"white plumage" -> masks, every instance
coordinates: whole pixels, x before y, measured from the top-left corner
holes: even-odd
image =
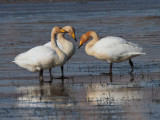
[[[100,59],[110,62],[108,63],[115,62],[121,62],[132,58],[133,57],[137,56],[141,54],[145,54],[141,52],[142,50],[142,48],[141,48],[136,44],[129,42],[128,42],[123,39],[119,37],[108,36],[108,37],[103,38],[101,39],[97,42],[95,44],[91,49],[93,52],[93,54],[92,55],[99,59]]]
[[[51,46],[53,47],[42,46],[38,46],[31,49],[26,52],[22,53],[17,56],[13,62],[14,62],[21,67],[22,67],[32,72],[39,72],[39,77],[40,81],[43,81],[43,69],[49,69],[56,66],[63,65],[66,60],[66,56],[65,55],[57,46],[55,39],[55,35],[59,33],[65,32],[66,31],[58,27],[54,27],[52,30],[51,37]]]
[[[74,54],[76,50],[76,48],[73,42],[70,41],[64,38],[64,34],[66,33],[59,33],[57,36],[57,45],[65,54],[67,58],[66,61],[62,62],[64,63],[60,65],[61,67],[62,76],[59,78],[64,78],[63,66]],[[76,41],[75,32],[74,28],[71,26],[66,26],[61,29],[63,29],[68,32],[69,35],[72,36],[75,41]],[[49,43],[44,44],[44,46],[51,48],[51,42],[47,42]],[[51,72],[51,69],[50,70]]]
[[[12,62],[14,62],[21,67],[25,68],[30,71],[32,72],[36,72],[42,69],[48,69],[55,66],[59,65],[58,62],[59,59],[57,54],[56,51],[51,48],[50,48],[43,46],[38,46],[36,47],[35,47],[26,52],[22,53],[17,56],[16,55],[15,61]]]
[[[71,42],[65,39],[66,40],[65,43],[63,39],[63,43],[62,41],[61,43],[59,38],[57,41],[57,46],[64,52],[67,57],[67,59],[65,63],[64,64],[73,56],[76,50],[76,48],[74,44],[74,43]],[[51,42],[47,42],[49,43],[44,44],[44,46],[51,48]]]
[[[51,42],[49,42],[43,45],[44,46],[51,48]],[[55,40],[57,41],[57,46],[62,50],[62,46],[58,41],[59,40]]]
[[[99,40],[99,38],[96,32],[94,31],[89,31],[81,36],[81,38],[79,48],[83,45],[82,44],[89,40],[90,37],[94,37],[93,38],[90,42],[88,42],[85,48],[86,53],[89,55],[96,57],[96,58],[101,60],[108,61],[110,64],[110,72],[108,73],[112,74],[112,66],[113,62],[122,62],[128,60],[129,60],[129,64],[130,64],[132,69],[131,73],[133,70],[133,62],[130,60],[134,57],[146,53],[142,53],[142,48],[138,46],[138,45],[131,42],[127,42],[127,41],[119,37],[110,36],[103,38]]]

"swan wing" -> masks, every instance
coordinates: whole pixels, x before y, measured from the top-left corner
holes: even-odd
[[[106,54],[107,55],[111,55],[112,53],[116,53],[114,52],[118,50],[114,47],[120,45],[120,44],[124,44],[127,42],[125,40],[119,37],[115,37],[109,36],[101,39],[97,42],[96,43],[92,48],[93,52],[96,52],[96,54],[100,54],[105,55]]]
[[[107,50],[106,53],[111,59],[113,62],[121,62],[132,58],[139,55],[144,54],[143,52],[142,54],[142,48],[135,44],[130,42],[127,42],[123,44],[118,44],[113,47],[111,47],[107,49],[105,50]]]
[[[51,49],[51,42],[47,42],[47,43],[42,46],[50,47]]]
[[[108,60],[106,61],[113,62],[121,62],[123,61],[139,55],[144,53],[140,52],[142,51],[142,48],[138,46],[138,45],[131,42],[127,42],[123,39],[118,37],[108,37],[104,38],[99,41],[94,45],[92,49],[94,53],[95,58],[96,57],[99,57],[99,59]]]

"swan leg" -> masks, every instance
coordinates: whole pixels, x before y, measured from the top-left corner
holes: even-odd
[[[39,72],[39,81],[42,82],[43,80],[43,70],[42,68]]]
[[[61,75],[60,79],[69,79],[69,78],[64,76],[64,68],[65,67],[61,66],[61,71],[62,75]]]
[[[64,68],[65,67],[61,66],[61,72],[62,74],[60,78],[63,79],[69,79],[69,78],[64,76]]]
[[[52,70],[50,67],[49,71],[50,77],[50,82],[52,82],[53,78],[51,70]]]
[[[64,78],[64,70],[63,72],[64,68],[65,67],[61,66],[61,73],[62,73],[61,77]]]
[[[131,69],[132,69],[130,73],[134,72],[133,71],[133,61],[132,63],[131,59],[129,59],[129,63],[131,67]]]
[[[112,67],[113,63],[110,63],[110,66],[109,73],[99,73],[102,75],[107,75],[112,76]]]
[[[63,72],[64,68],[65,67],[61,66],[61,73],[62,73],[61,77],[55,78],[56,79],[69,79],[69,78],[64,76],[64,70]]]
[[[66,77],[64,77],[64,70],[63,72],[64,68],[65,67],[61,66],[61,74],[62,72],[61,78],[64,79],[69,79]]]
[[[112,67],[113,63],[110,63],[110,67],[109,74],[112,75]]]

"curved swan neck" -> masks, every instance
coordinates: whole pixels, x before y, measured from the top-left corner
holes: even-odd
[[[71,55],[72,54],[75,52],[75,47],[73,43],[65,38],[64,35],[66,34],[62,33],[63,34],[59,33],[57,36],[57,41],[60,48],[65,54],[67,57],[68,59]],[[68,56],[69,56],[69,57],[68,58]]]
[[[67,41],[64,37],[65,33],[59,33],[57,36],[57,41],[61,43],[61,45],[64,45]]]
[[[99,42],[99,37],[97,33],[94,31],[89,31],[91,32],[87,32],[86,35],[90,37],[88,38],[92,37],[94,39],[90,40],[91,41],[87,43],[86,47],[91,48],[98,40]]]
[[[64,39],[64,34],[66,33],[59,33],[57,36],[58,41],[59,40]]]
[[[85,48],[86,53],[89,55],[93,55],[93,52],[91,48],[96,44],[97,41],[98,43],[99,39],[98,34],[97,33],[93,31],[90,31],[85,34],[89,37],[88,40],[91,36],[93,39],[88,42]]]
[[[59,57],[58,65],[59,64],[63,63],[62,62],[65,58],[65,54],[63,52],[57,45],[56,39],[56,35],[54,31],[52,31],[51,36],[51,48],[54,49]]]
[[[99,39],[99,38],[98,34],[94,31],[90,31],[85,34],[88,34],[88,36],[94,38],[92,40],[98,41]]]
[[[52,29],[51,36],[51,45],[52,49],[57,48],[56,37],[56,35],[54,31]]]

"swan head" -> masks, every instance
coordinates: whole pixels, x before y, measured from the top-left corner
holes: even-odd
[[[64,33],[67,32],[63,29],[57,26],[53,28],[52,31],[56,34],[60,33]]]
[[[84,34],[81,36],[81,37],[78,49],[86,42],[88,41],[90,37],[90,33],[88,32]]]
[[[64,26],[62,29],[68,32],[69,35],[72,36],[72,37],[77,43],[77,40],[75,36],[75,29],[71,26]]]

